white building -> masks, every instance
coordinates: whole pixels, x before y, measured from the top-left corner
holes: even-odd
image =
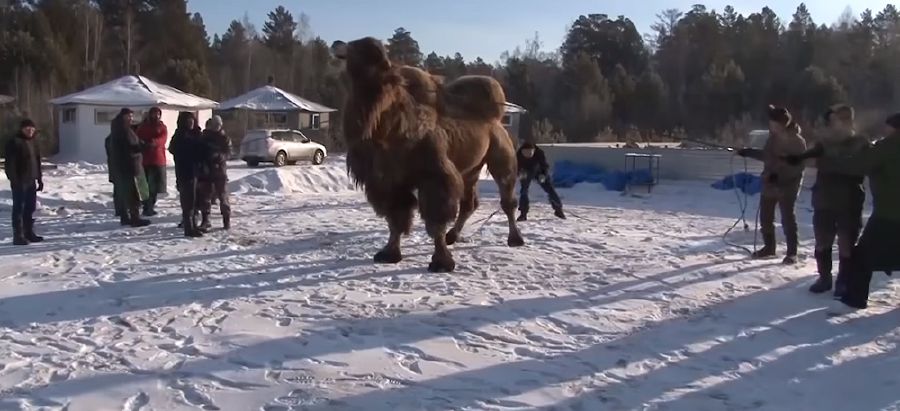
[[[59,154],[55,157],[59,161],[83,161],[93,163],[106,163],[105,139],[110,133],[110,122],[123,107],[133,109],[135,121],[139,123],[152,107],[159,107],[162,112],[162,120],[167,127],[170,138],[174,132],[179,111],[189,111],[194,113],[201,128],[212,115],[212,109],[219,105],[214,101],[181,91],[172,87],[157,83],[145,77],[129,75],[85,90],[51,100],[50,103],[55,106],[57,118],[59,142]]]

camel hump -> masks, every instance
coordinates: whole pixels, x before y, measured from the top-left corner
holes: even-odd
[[[437,94],[441,79],[417,67],[403,66],[398,69],[399,73],[404,80],[406,85],[406,89],[416,102],[434,107],[437,107]]]
[[[443,85],[441,94],[443,113],[449,117],[480,121],[486,121],[501,120],[504,115],[506,99],[501,84],[490,76],[467,75]]]

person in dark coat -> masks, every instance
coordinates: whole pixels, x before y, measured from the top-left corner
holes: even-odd
[[[136,128],[136,133],[146,147],[143,153],[143,166],[147,179],[149,191],[149,197],[143,204],[143,215],[148,216],[153,216],[157,214],[155,207],[159,194],[166,194],[166,142],[168,138],[168,132],[166,126],[161,120],[162,111],[156,106],[149,110],[148,117]]]
[[[14,245],[24,245],[43,241],[42,237],[35,234],[34,229],[35,221],[33,217],[36,207],[37,192],[43,191],[43,184],[41,166],[41,156],[39,148],[35,141],[36,133],[36,126],[31,120],[25,119],[20,124],[19,132],[6,143],[5,150],[5,173],[9,181],[13,200],[12,217],[13,239]]]
[[[117,167],[114,163],[114,157],[111,152],[112,148],[112,133],[105,138],[105,147],[107,159],[108,176],[108,180],[113,186],[113,192],[114,216],[120,218],[126,215],[126,211],[122,199],[121,191],[118,187],[118,182],[119,180]]]
[[[201,206],[202,220],[200,230],[208,230],[211,226],[209,219],[213,199],[217,200],[223,221],[223,225],[226,230],[230,229],[230,223],[231,211],[227,187],[228,178],[227,173],[227,163],[232,148],[230,140],[222,128],[222,118],[214,115],[207,123],[202,138],[207,148],[208,157],[206,161],[208,173],[202,177],[201,188]]]
[[[536,179],[543,190],[547,193],[550,203],[554,210],[555,216],[562,219],[566,218],[562,207],[562,203],[552,184],[550,176],[550,168],[543,151],[534,144],[530,142],[526,142],[520,148],[517,153],[517,159],[520,181],[520,192],[519,207],[520,215],[517,221],[527,221],[527,215],[529,211],[529,189],[532,181]]]
[[[862,218],[865,199],[864,177],[860,175],[849,175],[818,168],[816,181],[812,189],[813,224],[815,236],[815,255],[819,278],[808,290],[819,295],[833,289],[836,297],[843,295],[846,285],[846,273],[850,266],[850,257],[862,228]],[[824,115],[824,119],[829,128],[825,135],[810,149],[801,155],[790,159],[791,163],[799,164],[803,159],[812,158],[825,151],[841,156],[853,156],[866,149],[870,143],[864,138],[856,135],[854,128],[854,111],[852,107],[842,104],[830,108]],[[832,276],[832,249],[837,236],[840,265],[836,282]]]
[[[795,211],[795,205],[802,181],[804,168],[802,164],[790,164],[784,157],[791,155],[799,155],[806,151],[806,144],[801,134],[801,127],[794,122],[788,109],[769,105],[768,111],[770,135],[763,149],[743,148],[736,153],[743,157],[748,157],[764,162],[764,168],[761,175],[762,183],[762,190],[759,207],[759,223],[764,245],[763,248],[754,252],[753,257],[758,259],[774,257],[776,253],[776,241],[774,220],[776,207],[780,210],[783,228],[787,244],[787,251],[782,263],[789,265],[797,264],[798,240],[798,227]]]
[[[189,112],[180,112],[177,121],[177,126],[169,145],[169,151],[174,158],[176,177],[176,185],[179,192],[179,199],[182,212],[182,220],[180,225],[183,229],[186,237],[195,238],[204,236],[197,225],[196,213],[198,209],[198,178],[204,169],[207,149],[202,139],[202,132],[196,124],[196,120],[193,114]]]
[[[888,272],[900,271],[900,160],[900,113],[890,116],[886,121],[886,137],[865,149],[855,153],[850,153],[826,148],[816,155],[818,167],[829,172],[868,177],[873,203],[873,210],[856,245],[851,252],[850,269],[847,274],[845,293],[840,297],[840,301],[848,307],[855,309],[867,309],[870,284],[874,270]]]
[[[143,227],[149,225],[151,221],[140,218],[141,205],[149,196],[146,178],[144,174],[142,153],[145,147],[135,133],[131,126],[133,119],[133,112],[127,108],[123,108],[117,116],[111,121],[111,137],[110,150],[113,157],[112,161],[116,169],[115,175],[118,179],[117,189],[119,187],[122,200],[127,216],[122,216],[121,221],[122,225],[129,225],[133,227]]]

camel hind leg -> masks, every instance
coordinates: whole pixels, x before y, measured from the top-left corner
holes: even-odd
[[[488,169],[498,187],[501,200],[501,208],[507,218],[509,227],[508,246],[513,247],[519,247],[524,245],[524,240],[516,222],[515,213],[518,203],[515,193],[516,182],[518,174],[515,145],[507,132],[500,124],[496,124],[491,133],[491,142],[487,156],[487,163]]]
[[[484,166],[479,166],[469,174],[463,177],[463,193],[461,198],[459,211],[457,219],[454,225],[446,236],[446,241],[447,245],[452,245],[456,243],[463,228],[478,206],[478,199],[477,186],[481,171]]]

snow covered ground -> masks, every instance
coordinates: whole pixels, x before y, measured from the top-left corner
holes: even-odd
[[[386,240],[386,227],[347,181],[342,158],[330,158],[324,166],[248,169],[237,165],[231,170],[235,229],[191,241],[180,236],[171,170],[170,193],[150,228],[121,228],[111,214],[110,190],[103,167],[70,164],[46,177],[47,193],[40,194],[39,229],[48,242],[23,248],[10,247],[9,190],[0,191],[0,360],[0,410],[496,410],[900,410],[900,284],[878,273],[870,310],[845,316],[829,316],[830,296],[811,296],[806,290],[815,268],[811,257],[792,269],[770,261],[748,261],[739,251],[724,247],[719,236],[733,223],[738,208],[734,193],[716,191],[701,183],[665,183],[643,198],[623,196],[589,184],[561,191],[571,218],[557,221],[535,186],[533,220],[522,225],[528,246],[518,249],[505,248],[506,226],[501,215],[479,225],[499,204],[492,183],[483,181],[481,206],[461,243],[453,247],[459,269],[450,275],[424,272],[432,250],[420,222],[404,244],[406,260],[397,266],[375,266],[370,259]],[[802,226],[803,254],[812,256],[809,224]],[[811,222],[806,194],[798,207],[802,223]],[[732,239],[752,246],[753,234],[739,232]]]

